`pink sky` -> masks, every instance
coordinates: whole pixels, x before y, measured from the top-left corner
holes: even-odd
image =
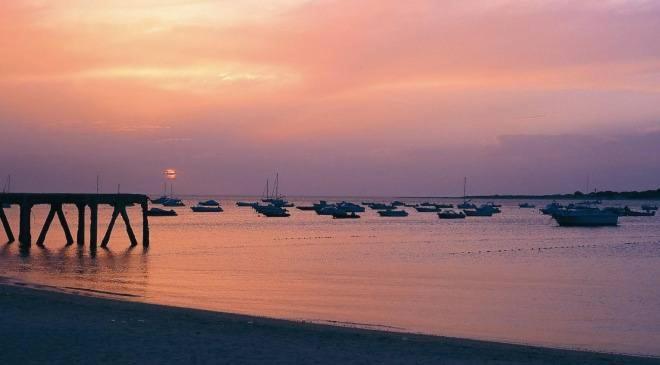
[[[653,1],[453,1],[421,0],[305,1],[301,0],[257,1],[112,0],[103,2],[18,0],[0,2],[0,175],[12,174],[17,191],[90,191],[98,173],[110,187],[120,182],[127,190],[158,191],[163,168],[176,167],[182,193],[259,193],[264,179],[279,170],[288,194],[388,194],[421,195],[460,193],[462,176],[469,176],[473,193],[538,193],[583,189],[586,174],[602,189],[643,189],[660,187],[660,44],[660,4]]]

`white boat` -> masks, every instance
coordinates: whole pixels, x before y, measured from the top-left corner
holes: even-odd
[[[560,226],[577,227],[615,226],[618,224],[618,215],[614,212],[603,210],[596,208],[583,208],[579,209],[560,209],[553,213],[552,216]]]

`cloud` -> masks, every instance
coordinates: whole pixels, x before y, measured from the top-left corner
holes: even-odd
[[[534,166],[515,145],[520,142],[500,135],[541,135],[540,146],[550,143],[553,135],[601,136],[614,129],[629,134],[641,133],[660,120],[660,22],[660,4],[652,1],[468,1],[396,0],[244,2],[121,0],[92,3],[85,1],[42,2],[25,0],[0,2],[0,47],[6,51],[0,59],[0,125],[9,144],[0,148],[0,153],[36,170],[46,168],[34,156],[49,160],[48,150],[57,150],[63,160],[83,166],[86,174],[96,169],[98,158],[89,154],[91,139],[101,146],[104,168],[111,169],[115,156],[125,156],[130,166],[122,167],[151,182],[141,166],[172,161],[206,172],[221,158],[227,173],[260,183],[262,172],[289,165],[300,190],[371,191],[373,180],[362,171],[370,171],[383,186],[382,191],[436,191],[432,181],[442,181],[441,192],[459,175],[490,170],[490,165],[507,172],[506,163],[526,169]],[[546,175],[530,184],[531,189],[563,189],[572,184]],[[535,155],[536,160],[547,158],[558,173],[562,164],[573,167],[574,156],[554,151],[551,156]],[[630,185],[645,184],[652,176],[629,171]],[[14,140],[32,145],[31,157],[20,157]],[[205,190],[211,178],[201,172],[195,186]],[[315,183],[305,177],[304,171],[312,169],[324,181]],[[508,187],[491,176],[484,180],[501,190]],[[444,166],[447,178],[429,171],[430,166]],[[603,155],[609,153],[592,141],[582,141]],[[360,175],[359,181],[342,181],[342,176]],[[243,166],[255,166],[255,173],[244,172]],[[180,141],[167,151],[168,141]]]

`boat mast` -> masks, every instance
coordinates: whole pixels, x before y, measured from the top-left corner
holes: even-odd
[[[467,177],[464,177],[464,201],[467,201],[466,191]]]
[[[274,196],[275,199],[279,199],[279,175],[280,174],[276,173],[275,187],[273,188],[275,189]]]

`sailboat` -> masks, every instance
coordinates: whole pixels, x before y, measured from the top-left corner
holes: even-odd
[[[168,200],[167,191],[167,182],[164,182],[163,184],[164,190],[163,195],[160,197],[156,199],[152,199],[151,202],[154,204],[162,204],[166,201]]]
[[[275,183],[274,184],[272,193],[269,197],[268,180],[266,187],[266,195],[262,202],[266,202],[278,207],[293,207],[294,205],[290,203],[283,199],[283,197],[279,193],[279,173],[276,173]]]
[[[464,177],[464,188],[463,203],[457,205],[458,210],[459,209],[475,209],[477,208],[475,204],[470,203],[470,200],[467,200],[466,189],[467,181],[467,177]]]

